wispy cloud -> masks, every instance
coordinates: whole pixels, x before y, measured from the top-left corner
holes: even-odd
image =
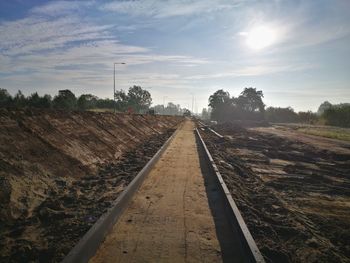
[[[95,2],[96,1],[54,1],[33,8],[29,11],[33,14],[45,15],[50,16],[55,16],[67,14],[72,12],[76,12],[88,7],[94,6]]]
[[[103,10],[121,13],[128,14],[135,16],[146,16],[158,18],[172,17],[177,16],[193,15],[197,14],[214,12],[226,9],[231,9],[237,5],[242,1],[215,0],[166,0],[162,1],[152,0],[129,0],[125,1],[116,1],[110,2],[102,6],[101,9]]]
[[[174,55],[163,55],[155,54],[150,48],[126,44],[121,43],[115,36],[112,31],[116,27],[113,25],[98,25],[92,22],[83,21],[84,19],[74,14],[74,10],[93,4],[93,1],[85,2],[79,1],[73,2],[63,1],[59,1],[40,6],[30,10],[29,15],[25,18],[13,21],[5,22],[0,23],[0,33],[1,37],[0,48],[0,54],[3,61],[8,63],[1,65],[2,73],[25,72],[46,69],[62,70],[63,68],[68,66],[72,69],[82,68],[93,65],[99,65],[100,70],[96,70],[97,75],[102,68],[110,68],[111,63],[116,59],[127,61],[129,65],[137,65],[158,62],[163,62],[187,65],[189,64],[193,65],[207,63],[205,59],[190,57],[192,56]],[[45,13],[49,13],[53,10],[58,10],[57,15],[63,11],[63,15],[58,15],[54,17],[46,17],[38,14]]]
[[[254,66],[248,66],[231,70],[225,70],[218,73],[206,74],[195,75],[187,77],[187,79],[195,80],[208,79],[230,78],[245,77],[250,77],[268,75],[284,72],[292,72],[301,71],[314,68],[316,67],[316,65],[308,64],[291,64],[287,65],[283,64],[274,64],[268,65],[264,65]]]
[[[110,39],[111,37],[108,33],[108,29],[112,26],[108,25],[99,26],[91,23],[82,23],[78,17],[70,16],[66,16],[50,19],[33,16],[29,17],[15,21],[7,22],[0,24],[0,33],[1,37],[0,52],[6,55],[14,56],[17,55],[29,54],[35,52],[39,52],[68,46],[70,43],[80,41],[93,41],[97,39]]]

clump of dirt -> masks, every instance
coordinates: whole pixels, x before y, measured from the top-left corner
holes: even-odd
[[[331,149],[327,150],[309,144],[291,140],[271,134],[255,132],[235,127],[230,131],[225,127],[222,131],[220,125],[213,128],[218,132],[226,135],[222,140],[208,131],[201,132],[213,157],[251,232],[267,262],[350,262],[350,155],[335,151]]]
[[[78,241],[97,219],[109,208],[120,193],[168,138],[182,119],[168,116],[118,115],[107,113],[74,112],[70,113],[55,111],[12,111],[0,110],[0,117],[0,255],[0,262],[59,262]]]

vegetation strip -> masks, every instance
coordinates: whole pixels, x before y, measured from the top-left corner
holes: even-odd
[[[105,236],[118,220],[121,215],[127,206],[133,195],[139,188],[147,175],[154,165],[159,159],[167,147],[170,143],[176,133],[176,130],[173,134],[158,151],[133,180],[126,188],[123,192],[117,199],[114,204],[112,208],[110,209],[103,215],[100,218],[90,229],[70,252],[62,262],[62,263],[79,262],[88,262],[90,258],[94,255]]]
[[[229,207],[235,222],[238,226],[242,240],[243,240],[249,252],[252,262],[265,262],[265,261],[256,244],[244,221],[244,220],[229,191],[216,165],[199,132],[196,128],[196,133],[206,154],[206,158],[207,158],[217,178],[223,192],[226,197],[228,207]]]

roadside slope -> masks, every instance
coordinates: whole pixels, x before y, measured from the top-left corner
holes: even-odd
[[[77,239],[96,218],[108,206],[110,201],[123,189],[144,162],[151,156],[182,120],[180,117],[83,112],[43,111],[36,110],[16,111],[0,110],[0,219],[1,223],[0,234],[1,256],[7,258],[26,254],[26,260],[37,258],[40,254],[44,259],[49,258],[57,252],[49,244],[56,242],[55,238],[47,239],[50,227],[71,217],[70,222],[65,222],[66,226],[85,224],[80,230],[82,233],[76,233]],[[99,201],[101,208],[96,212],[81,222],[87,215],[91,215],[95,203]]]

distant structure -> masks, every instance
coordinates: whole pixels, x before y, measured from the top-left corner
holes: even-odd
[[[73,93],[69,90],[68,89],[64,90],[59,90],[58,93],[59,96],[68,96],[72,94]]]

